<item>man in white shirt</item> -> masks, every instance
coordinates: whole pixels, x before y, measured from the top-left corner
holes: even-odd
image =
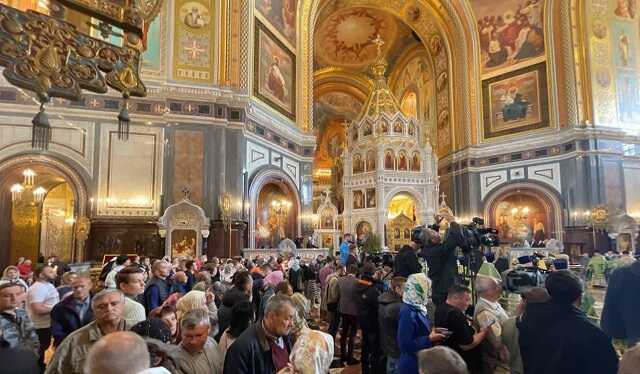
[[[123,269],[131,264],[131,260],[125,255],[120,255],[116,258],[114,267],[108,274],[105,280],[104,284],[105,288],[110,288],[114,289],[117,288],[116,283],[116,277],[117,273]]]
[[[56,277],[56,273],[53,267],[46,265],[41,268],[36,269],[35,275],[37,279],[33,285],[27,290],[27,310],[35,328],[40,345],[39,358],[39,363],[42,369],[44,369],[44,354],[51,344],[51,320],[50,313],[53,308],[59,301],[59,294],[53,283]]]
[[[139,266],[128,266],[117,273],[115,280],[118,289],[124,293],[125,299],[123,313],[122,317],[126,320],[128,325],[132,326],[142,321],[146,320],[146,314],[144,306],[140,303],[136,301],[137,297],[144,292],[145,287],[144,278],[144,272]]]

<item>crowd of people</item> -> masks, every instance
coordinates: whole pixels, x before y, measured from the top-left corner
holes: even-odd
[[[560,373],[635,374],[640,366],[640,348],[632,346],[640,341],[640,325],[636,320],[639,307],[640,262],[628,261],[610,273],[601,325],[594,324],[581,309],[585,281],[569,269],[549,272],[543,287],[532,287],[522,291],[520,304],[512,311],[504,304],[503,276],[489,260],[483,263],[476,277],[466,280],[434,273],[436,253],[445,264],[450,255],[440,248],[425,252],[417,242],[404,247],[395,255],[360,255],[349,234],[344,236],[338,257],[322,256],[310,260],[288,255],[242,259],[195,258],[161,259],[119,256],[104,264],[100,276],[73,272],[56,258],[34,265],[21,258],[19,265],[6,267],[0,284],[0,355],[13,363],[0,366],[0,373],[118,374],[180,373],[189,374],[222,373],[328,373],[330,369],[359,365],[362,373],[440,374]],[[627,348],[621,361],[612,339],[622,339]]]

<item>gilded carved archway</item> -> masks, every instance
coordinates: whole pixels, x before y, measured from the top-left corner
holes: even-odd
[[[354,7],[366,7],[380,9],[392,14],[405,23],[419,36],[425,47],[435,56],[436,76],[440,78],[440,89],[442,98],[438,97],[437,119],[439,135],[438,144],[445,144],[437,151],[440,156],[470,144],[476,143],[478,139],[478,116],[480,112],[478,96],[479,82],[473,77],[478,77],[478,45],[475,33],[475,22],[468,4],[464,2],[443,2],[432,0],[411,1],[363,0],[354,0],[348,4]],[[310,129],[313,121],[312,107],[313,91],[313,36],[318,16],[325,1],[317,0],[301,4],[299,55],[300,90],[303,94],[298,97],[300,124],[304,129]],[[466,93],[461,95],[453,95],[453,91]]]

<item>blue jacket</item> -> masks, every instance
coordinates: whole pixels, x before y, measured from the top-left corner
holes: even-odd
[[[339,249],[340,253],[340,262],[345,266],[346,266],[349,256],[350,251],[349,250],[349,243],[343,241],[340,245]]]
[[[68,296],[58,303],[51,311],[51,331],[54,342],[54,346],[58,346],[63,341],[65,337],[94,320],[94,316],[89,300],[89,307],[84,314],[83,319],[81,320],[75,306],[75,300],[72,296]]]
[[[430,323],[427,316],[414,307],[407,304],[403,304],[400,310],[397,338],[398,345],[400,350],[400,357],[397,366],[399,374],[418,374],[417,352],[424,349],[432,347],[432,345],[428,337],[430,332]]]

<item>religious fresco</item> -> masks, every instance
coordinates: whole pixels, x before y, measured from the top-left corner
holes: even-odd
[[[314,132],[318,138],[316,150],[314,158],[314,169],[329,169],[333,167],[336,159],[340,157],[346,140],[345,133],[345,121],[355,121],[364,104],[351,94],[338,91],[331,91],[320,96],[314,99]]]
[[[197,232],[194,230],[180,229],[176,229],[171,232],[171,258],[186,257],[192,257],[192,258],[196,256],[197,242]]]
[[[296,36],[297,0],[256,0],[255,5],[258,14],[262,19],[263,22],[273,31],[282,35],[294,48],[296,44]]]
[[[620,123],[640,123],[640,81],[637,73],[633,71],[618,70],[616,76],[617,110],[618,108],[618,119]]]
[[[366,207],[369,208],[375,208],[376,206],[376,189],[374,188],[370,188],[366,190]]]
[[[254,90],[255,95],[291,119],[295,121],[295,56],[269,31],[260,22],[256,21],[255,36]]]
[[[619,17],[632,19],[635,18],[637,11],[637,4],[636,0],[615,0],[615,5],[614,14]]]
[[[501,242],[508,243],[515,241],[522,241],[526,240],[530,243],[535,240],[538,241],[549,239],[550,228],[550,217],[543,201],[534,196],[526,194],[520,194],[516,195],[510,195],[498,202],[495,207],[491,221],[496,223],[494,227],[498,229]]]
[[[356,239],[360,240],[364,240],[371,234],[373,230],[371,225],[370,223],[365,221],[360,221],[356,226]]]
[[[640,19],[638,15],[637,0],[590,0],[586,4],[588,28],[590,35],[588,48],[591,73],[594,120],[594,124],[624,128],[635,129],[640,121],[640,99],[639,95],[640,75],[639,53],[640,39]]]
[[[365,197],[362,191],[353,191],[353,209],[361,209],[365,208]]]
[[[498,71],[503,72],[532,63],[538,62],[544,58],[545,49],[544,40],[544,24],[543,20],[544,0],[507,0],[503,1],[485,0],[472,0],[471,3],[476,17],[480,41],[481,55],[481,62],[484,74]]]
[[[314,68],[318,69],[329,66],[337,66],[362,72],[366,72],[377,57],[377,48],[373,41],[378,35],[384,42],[382,50],[391,68],[399,56],[412,44],[419,43],[409,27],[398,20],[390,13],[370,8],[348,7],[344,4],[334,1],[323,8],[322,14],[317,18],[321,20],[315,30],[314,37]]]
[[[293,193],[286,187],[279,184],[269,183],[262,188],[259,194],[256,209],[256,246],[259,248],[276,248],[280,241],[286,238],[295,239],[295,226],[297,219],[297,214],[296,199]],[[288,210],[278,209],[274,202],[290,202],[291,204]]]
[[[400,99],[400,103],[401,109],[406,116],[411,116],[424,123],[433,121],[435,113],[435,84],[433,74],[433,69],[425,53],[421,53],[409,59],[404,65],[396,67],[400,70],[392,73],[392,89],[396,97]]]
[[[637,68],[637,38],[632,36],[638,32],[638,26],[632,23],[623,21],[613,21],[611,24],[611,44],[613,47],[613,62],[616,67],[629,68]]]
[[[483,81],[484,136],[488,138],[513,134],[519,132],[542,128],[549,126],[546,75],[545,63],[537,64],[508,74]]]
[[[174,4],[174,15],[173,78],[177,80],[185,80],[200,83],[211,83],[213,79],[213,60],[214,40],[213,13],[214,5],[211,0],[176,0]]]

